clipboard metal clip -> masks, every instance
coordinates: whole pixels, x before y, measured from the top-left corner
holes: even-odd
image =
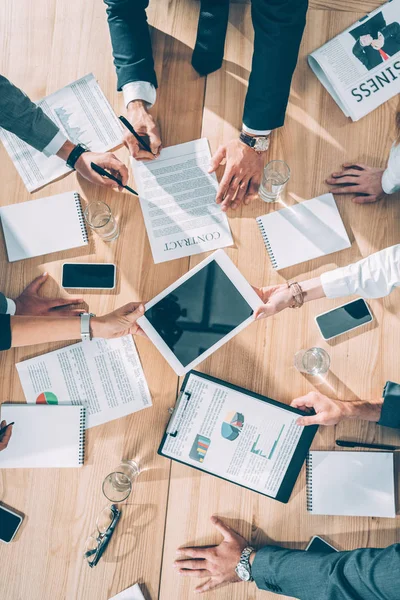
[[[179,395],[174,409],[168,409],[168,413],[172,414],[165,433],[173,437],[176,437],[179,431],[179,426],[183,418],[183,414],[187,407],[189,401],[191,397],[191,392],[181,391]],[[185,403],[183,407],[182,412],[179,419],[179,423],[177,422],[178,418],[178,412],[181,402],[183,398]]]

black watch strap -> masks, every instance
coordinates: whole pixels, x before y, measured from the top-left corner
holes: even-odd
[[[250,147],[253,148],[255,144],[256,140],[257,139],[253,136],[251,136],[242,131],[241,132],[239,138],[241,141]]]
[[[88,148],[87,148],[80,144],[78,144],[71,152],[68,157],[66,162],[67,166],[74,170],[75,166],[75,165],[80,156],[84,153],[88,151]]]

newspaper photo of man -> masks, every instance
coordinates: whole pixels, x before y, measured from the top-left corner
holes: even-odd
[[[388,26],[381,11],[369,20],[353,29],[349,33],[353,36],[356,41],[352,49],[353,53],[358,59],[368,70],[372,70],[380,64],[383,63],[400,51],[400,24],[397,22],[392,22]]]

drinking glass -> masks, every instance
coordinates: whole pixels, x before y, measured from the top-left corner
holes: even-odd
[[[105,241],[110,242],[116,240],[119,236],[119,226],[110,208],[106,203],[99,201],[96,201],[89,203],[84,212],[85,219],[90,228],[94,231]]]
[[[132,490],[133,482],[140,472],[138,464],[132,460],[124,460],[119,464],[117,468],[104,479],[102,487],[103,492],[106,498],[112,502],[122,502],[128,498]]]
[[[261,183],[259,190],[259,195],[262,200],[266,202],[273,202],[277,200],[280,194],[290,178],[290,169],[284,161],[279,160],[275,160],[270,162],[265,166]]]
[[[328,372],[330,365],[330,358],[328,354],[323,348],[313,347],[306,350],[301,350],[296,353],[294,359],[294,366],[301,372],[311,375],[321,375]]]

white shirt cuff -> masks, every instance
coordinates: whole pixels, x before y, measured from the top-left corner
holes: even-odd
[[[49,157],[56,154],[67,140],[67,138],[61,130],[60,130],[43,150],[42,152],[46,155],[45,156]]]
[[[6,314],[14,316],[16,312],[16,304],[13,299],[7,298],[6,297],[7,305]]]
[[[150,109],[156,101],[156,90],[153,84],[149,82],[145,81],[138,81],[125,84],[122,88],[126,108],[130,102],[136,100],[142,100],[148,103]]]
[[[345,271],[346,267],[336,269],[326,272],[321,275],[321,283],[326,297],[331,298],[336,298],[349,295],[351,293],[348,286]]]
[[[399,180],[394,177],[393,174],[388,167],[384,172],[382,178],[382,187],[383,191],[387,194],[391,194],[395,193],[400,190],[400,184]]]
[[[268,135],[271,133],[271,130],[257,130],[247,127],[243,122],[242,126],[243,130],[247,133],[259,136],[263,136]]]

